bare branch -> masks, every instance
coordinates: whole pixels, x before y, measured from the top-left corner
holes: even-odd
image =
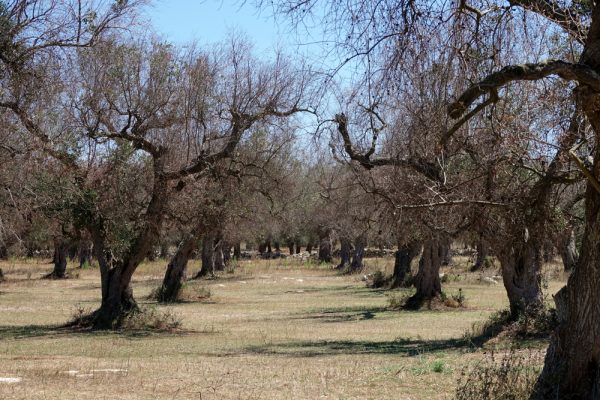
[[[489,75],[481,81],[471,86],[460,96],[458,100],[448,106],[448,114],[455,119],[461,117],[475,101],[486,94],[490,94],[508,84],[515,81],[531,81],[543,79],[549,76],[556,75],[567,81],[575,81],[582,85],[585,85],[596,91],[600,91],[600,75],[589,66],[582,64],[569,63],[561,60],[552,60],[547,62],[507,66],[499,71]]]
[[[578,13],[568,8],[561,7],[556,1],[546,0],[509,0],[510,6],[518,6],[538,14],[556,23],[564,29],[575,38],[578,42],[583,43],[587,33],[587,28],[582,22]]]
[[[438,165],[431,163],[424,159],[419,157],[401,158],[385,158],[379,157],[371,159],[372,151],[362,154],[356,150],[351,140],[347,126],[347,117],[342,113],[335,116],[335,121],[338,126],[338,130],[343,139],[345,151],[351,159],[359,162],[362,166],[368,170],[378,166],[396,166],[410,168],[425,176],[429,179],[439,182],[443,182],[443,177]]]

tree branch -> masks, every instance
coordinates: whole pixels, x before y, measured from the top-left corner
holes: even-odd
[[[515,81],[530,81],[539,80],[552,75],[556,75],[567,81],[575,81],[582,85],[585,85],[596,91],[600,91],[600,75],[589,66],[582,64],[576,64],[558,60],[551,60],[543,63],[516,65],[508,66],[495,73],[490,74],[481,81],[468,88],[459,98],[456,102],[452,103],[448,106],[448,113],[450,117],[456,119],[462,116],[475,101],[486,94],[490,94],[508,84]]]
[[[412,157],[406,159],[402,158],[385,158],[379,157],[371,159],[372,151],[363,154],[356,150],[351,140],[347,126],[347,117],[342,113],[335,116],[335,121],[338,126],[338,130],[343,139],[345,151],[351,159],[359,162],[361,166],[368,170],[378,166],[396,166],[410,168],[430,179],[439,182],[444,182],[439,166],[422,158]]]
[[[578,13],[568,8],[560,7],[555,1],[547,0],[509,0],[509,4],[512,6],[518,6],[529,11],[536,13],[556,23],[573,36],[578,42],[583,44],[587,33],[587,28],[582,24]]]

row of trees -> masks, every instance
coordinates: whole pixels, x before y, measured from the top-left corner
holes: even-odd
[[[347,2],[289,1],[270,3],[276,14],[310,30],[312,20],[343,61],[331,71],[315,71],[302,60],[289,61],[281,54],[266,62],[252,57],[251,46],[235,37],[210,51],[192,45],[181,49],[135,29],[136,12],[142,4],[134,1],[72,1],[14,0],[0,2],[0,145],[2,198],[0,232],[4,249],[25,238],[35,243],[52,240],[57,254],[65,254],[68,238],[90,243],[101,272],[102,304],[88,319],[95,328],[111,328],[136,306],[130,281],[137,268],[162,243],[177,242],[177,249],[168,266],[160,297],[171,300],[185,278],[187,262],[202,239],[203,267],[197,276],[207,276],[237,242],[252,240],[298,246],[301,237],[309,245],[318,244],[322,260],[330,260],[333,234],[340,240],[341,267],[358,270],[369,238],[397,244],[393,286],[401,285],[412,260],[421,253],[413,296],[407,305],[415,307],[441,295],[439,272],[453,240],[475,242],[481,258],[488,254],[498,257],[513,317],[543,310],[541,277],[544,249],[553,242],[572,271],[568,285],[555,296],[560,324],[553,338],[534,398],[598,397],[600,342],[595,323],[600,315],[598,257],[600,195],[598,149],[599,32],[600,6],[588,1],[434,2],[352,0]],[[299,149],[310,141],[303,137],[308,121],[315,121],[315,147],[329,138],[332,157],[324,152]],[[64,257],[58,256],[54,275],[64,274]],[[575,236],[581,237],[581,256],[577,258]]]

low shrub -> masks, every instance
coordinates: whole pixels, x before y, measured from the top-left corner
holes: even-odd
[[[533,392],[535,384],[543,363],[543,354],[539,351],[529,350],[520,352],[513,348],[506,353],[500,354],[493,352],[487,353],[486,358],[472,367],[463,369],[458,382],[455,399],[460,400],[527,400]]]

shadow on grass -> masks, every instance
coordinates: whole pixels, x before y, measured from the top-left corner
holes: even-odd
[[[307,293],[323,293],[332,292],[338,294],[343,294],[356,297],[372,297],[383,296],[390,292],[390,290],[382,289],[377,289],[366,287],[362,287],[354,285],[344,285],[346,286],[324,287],[302,287],[302,290]]]
[[[407,356],[411,357],[431,353],[449,350],[457,350],[461,349],[471,351],[477,347],[470,341],[463,339],[431,340],[421,340],[399,339],[392,341],[356,341],[348,340],[326,341],[305,341],[277,344],[257,346],[253,346],[246,349],[250,353],[269,355],[281,355],[293,357],[308,357],[342,355],[373,354],[394,354]]]
[[[148,329],[122,330],[96,330],[88,328],[73,327],[63,323],[63,325],[36,325],[14,326],[0,326],[0,341],[5,340],[18,340],[34,338],[46,338],[50,339],[64,337],[100,337],[119,336],[131,339],[151,337],[155,338],[160,337],[187,336],[193,334],[211,334],[219,332],[212,330],[201,331],[193,330],[186,330],[180,329],[168,331],[161,331]]]
[[[376,318],[379,314],[392,312],[386,306],[348,306],[346,307],[342,307],[326,308],[302,313],[288,318],[292,320],[315,320],[327,323],[335,323],[370,320]]]

